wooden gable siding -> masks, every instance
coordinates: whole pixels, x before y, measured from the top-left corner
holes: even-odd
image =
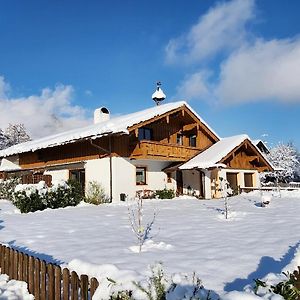
[[[183,134],[183,146],[189,147],[189,136],[196,135],[197,143],[197,150],[203,150],[207,148],[219,140],[199,119],[194,116],[194,115],[187,107],[183,106],[166,114],[162,115],[128,128],[131,133],[135,132],[136,139],[132,138],[131,143],[134,143],[138,141],[137,136],[137,130],[142,127],[152,129],[153,134],[152,141],[156,141],[164,144],[168,144],[177,145],[177,134]]]
[[[249,140],[246,140],[238,146],[232,151],[224,158],[219,162],[226,164],[228,168],[237,169],[249,169],[258,170],[259,172],[264,171],[272,171],[272,168],[262,155],[262,154],[258,152],[256,148],[253,146]]]

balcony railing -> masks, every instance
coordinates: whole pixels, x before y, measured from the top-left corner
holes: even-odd
[[[135,147],[130,157],[130,158],[141,159],[151,159],[151,158],[164,160],[185,161],[189,159],[200,152],[200,150],[190,147],[177,145],[165,144],[159,142],[144,140],[138,143]]]

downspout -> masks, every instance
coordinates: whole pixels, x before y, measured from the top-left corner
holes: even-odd
[[[110,188],[110,202],[112,202],[112,196],[113,192],[112,188],[112,150],[111,135],[108,135],[109,141],[109,148],[108,150],[98,145],[93,143],[92,139],[90,139],[90,144],[96,148],[108,154],[109,156],[109,164]]]

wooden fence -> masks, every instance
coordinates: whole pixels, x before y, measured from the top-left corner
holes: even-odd
[[[0,265],[1,273],[9,275],[9,279],[13,279],[27,282],[29,292],[33,294],[36,300],[87,300],[92,298],[99,284],[96,278],[89,279],[87,275],[82,275],[79,277],[75,271],[70,272],[67,268],[61,269],[61,267],[57,265],[51,264],[8,247],[1,245],[0,248]]]

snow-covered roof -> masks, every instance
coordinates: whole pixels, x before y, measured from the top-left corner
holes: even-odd
[[[219,162],[229,153],[236,147],[240,145],[244,140],[249,139],[248,135],[244,134],[223,138],[219,141],[210,147],[206,150],[197,155],[187,162],[179,167],[179,169],[185,169],[202,168],[204,169],[214,167],[226,167],[226,165]]]
[[[21,169],[22,168],[18,165],[12,162],[11,161],[4,158],[1,160],[0,167],[0,171],[12,171]]]
[[[174,102],[152,107],[144,110],[129,114],[112,118],[111,119],[97,124],[93,124],[83,128],[79,128],[64,132],[19,144],[0,151],[0,157],[5,157],[16,154],[33,151],[37,150],[61,145],[74,142],[81,139],[85,139],[89,138],[94,139],[98,137],[113,133],[119,133],[128,134],[128,127],[130,127],[141,122],[145,121],[173,110],[185,105],[213,134],[219,139],[219,137],[185,101],[180,101],[178,102]]]

